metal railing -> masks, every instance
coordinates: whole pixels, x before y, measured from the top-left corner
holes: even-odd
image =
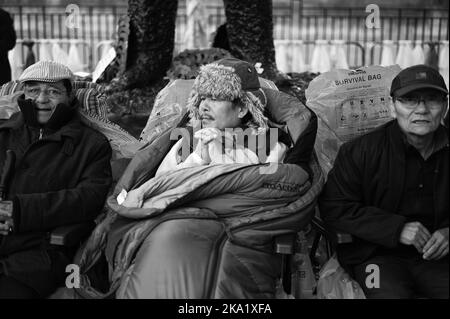
[[[334,40],[338,39],[357,44],[346,46],[346,52],[349,65],[356,66],[380,63],[381,48],[378,44],[387,39],[393,40],[395,44],[401,39],[428,42],[438,42],[449,39],[449,33],[448,10],[443,10],[423,8],[380,8],[381,29],[368,29],[365,24],[367,15],[365,7],[357,8],[344,8],[312,7],[302,6],[302,0],[291,0],[287,2],[274,3],[273,13],[274,33],[274,40],[303,40],[305,44],[305,56],[307,60],[311,58],[315,40]],[[13,14],[16,31],[19,39],[78,39],[86,42],[90,45],[82,53],[84,59],[92,69],[98,60],[94,52],[99,42],[113,39],[119,17],[127,12],[127,6],[116,6],[98,8],[91,6],[80,6],[80,26],[76,28],[68,28],[66,24],[68,15],[65,11],[65,7],[55,6],[7,6],[3,8]],[[184,2],[180,0],[176,25],[176,42],[175,51],[183,50],[183,39],[187,18]],[[208,31],[211,35],[221,23],[226,21],[223,7],[216,5],[208,5]],[[37,51],[35,56],[39,58]]]

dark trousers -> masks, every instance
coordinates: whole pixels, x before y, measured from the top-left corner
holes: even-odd
[[[46,298],[59,287],[64,285],[64,282],[67,275],[65,271],[66,266],[71,263],[72,258],[68,258],[62,248],[49,246],[38,249],[20,251],[6,255],[0,255],[0,298],[18,298],[22,299],[31,298]]]
[[[416,252],[410,252],[404,253],[393,252],[389,253],[380,253],[372,257],[362,264],[358,265],[353,268],[353,274],[355,279],[361,286],[367,298],[386,299],[401,299],[422,298],[445,299],[449,299],[449,255],[438,261],[429,261],[425,260]],[[379,266],[379,288],[368,288],[366,285],[366,280],[369,275],[373,274],[373,271],[366,272],[366,267],[371,264]]]
[[[0,299],[34,299],[39,298],[38,294],[35,290],[31,288],[11,277],[4,275],[0,275]]]

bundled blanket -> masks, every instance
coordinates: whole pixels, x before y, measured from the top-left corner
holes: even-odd
[[[307,173],[295,164],[280,164],[272,175],[260,173],[272,168],[268,165],[221,164],[180,170],[149,181],[145,191],[145,205],[141,208],[127,208],[118,204],[115,196],[109,197],[108,204],[111,209],[107,217],[95,230],[80,259],[84,281],[79,291],[86,297],[105,297],[116,292],[116,297],[134,298],[138,297],[159,298],[249,297],[272,298],[273,287],[279,268],[279,263],[271,252],[272,238],[305,226],[309,222],[316,196],[320,190],[322,183],[319,167],[313,165],[314,178],[310,180]],[[110,268],[110,291],[102,293],[92,288],[88,279],[89,269],[94,265],[105,249]],[[238,275],[241,267],[246,268],[244,272],[258,277],[257,266],[266,263],[267,268],[255,282],[249,282],[253,287],[250,294],[246,289],[231,287],[230,274]],[[211,270],[228,267],[227,273],[220,276]],[[126,185],[120,183],[116,188],[117,192]],[[240,253],[247,257],[243,260],[239,258]],[[218,258],[221,254],[234,256]],[[228,288],[221,287],[219,283]]]

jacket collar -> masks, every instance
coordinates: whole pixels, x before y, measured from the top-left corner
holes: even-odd
[[[405,150],[410,147],[414,147],[407,142],[405,134],[401,130],[398,124],[397,120],[393,120],[393,122],[390,128],[390,135],[395,147],[396,153],[405,153],[399,150]],[[447,129],[444,126],[440,125],[434,134],[433,139],[434,145],[432,154],[437,152],[446,147],[449,147],[449,141]]]
[[[82,133],[82,123],[78,112],[76,112],[71,120],[54,133],[49,135],[44,138],[47,140],[56,141],[60,141],[64,138],[71,138],[74,144],[77,145],[81,139]],[[17,131],[25,127],[25,123],[22,112],[18,112],[13,114],[11,118],[7,121],[1,124],[0,125],[0,130],[6,130]]]

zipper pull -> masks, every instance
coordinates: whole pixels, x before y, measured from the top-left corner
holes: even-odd
[[[39,140],[41,140],[43,136],[43,131],[42,127],[39,131]]]

